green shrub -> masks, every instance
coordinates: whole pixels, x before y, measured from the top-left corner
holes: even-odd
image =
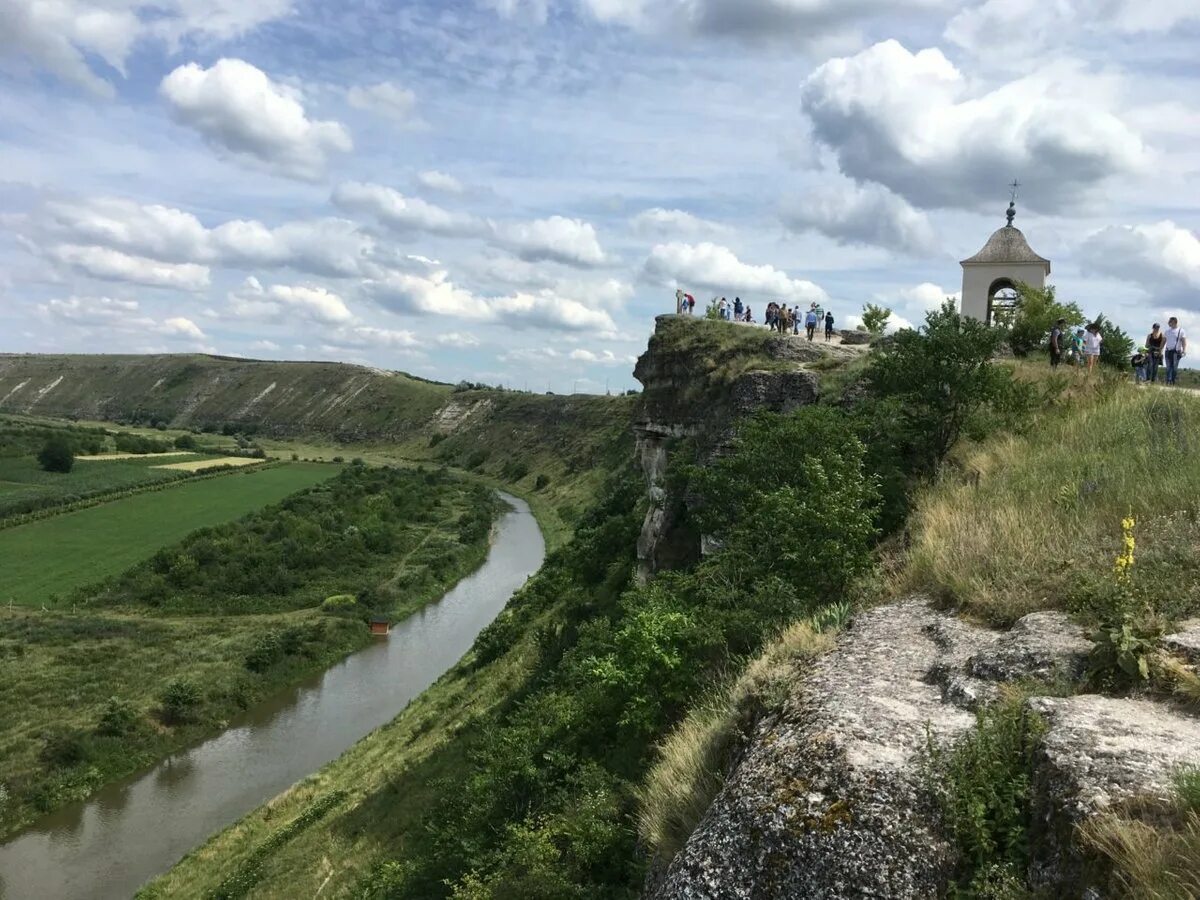
[[[85,762],[90,758],[90,749],[83,733],[72,729],[64,728],[56,728],[44,736],[42,748],[39,755],[43,763],[54,768],[69,768]]]
[[[550,485],[551,481],[550,477],[544,474],[538,474],[535,481],[535,491],[541,491]]]
[[[122,736],[137,730],[142,716],[137,706],[131,701],[112,696],[106,702],[101,713],[96,730],[98,734],[116,737]]]
[[[196,449],[198,445],[195,438],[190,434],[184,434],[175,438],[174,443],[175,448],[179,450],[185,450],[192,451]]]
[[[951,747],[940,746],[931,738],[929,742],[927,784],[941,806],[946,827],[959,856],[959,882],[967,897],[987,896],[986,884],[1010,884],[1026,871],[1029,862],[1030,774],[1033,769],[1032,756],[1046,725],[1038,716],[1025,711],[1025,695],[1012,690],[1003,700],[977,713],[977,725]]]
[[[1018,298],[1009,327],[1008,342],[1014,354],[1018,356],[1025,356],[1044,347],[1047,343],[1050,332],[1059,318],[1066,319],[1066,328],[1074,328],[1084,321],[1083,311],[1076,304],[1058,302],[1053,285],[1040,290],[1022,282],[1017,287]]]
[[[54,435],[47,440],[39,452],[37,458],[40,466],[45,471],[65,474],[70,472],[74,466],[75,458],[74,452],[68,439],[64,436]]]
[[[169,681],[159,696],[163,721],[169,724],[182,724],[193,720],[202,702],[201,688],[194,682],[182,676]]]
[[[478,470],[488,460],[488,454],[486,450],[478,449],[469,454],[465,459],[463,463],[463,467],[469,470]]]
[[[327,598],[322,602],[321,609],[326,612],[343,612],[355,609],[358,605],[358,600],[354,595],[344,594],[342,595],[334,595]]]
[[[276,663],[284,655],[279,633],[271,632],[257,637],[245,659],[245,667],[256,674],[264,672]]]

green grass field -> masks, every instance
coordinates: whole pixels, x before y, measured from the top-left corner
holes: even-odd
[[[12,602],[25,605],[50,604],[52,598],[119,573],[197,529],[230,521],[332,477],[338,469],[329,465],[300,463],[235,473],[153,492],[138,494],[97,506],[0,531],[0,603]],[[80,464],[94,466],[108,463],[93,462]]]
[[[67,474],[44,472],[33,457],[0,458],[0,518],[25,511],[35,503],[39,507],[47,503],[66,503],[78,499],[153,483],[180,479],[186,473],[156,468],[160,465],[200,458],[195,455],[167,456],[150,455],[142,458],[122,460],[89,460],[84,457]]]

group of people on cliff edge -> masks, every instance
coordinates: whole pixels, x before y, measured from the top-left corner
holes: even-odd
[[[1168,319],[1167,329],[1162,329],[1159,323],[1154,323],[1144,342],[1129,359],[1138,383],[1157,383],[1160,367],[1164,372],[1164,382],[1168,385],[1176,384],[1179,365],[1187,352],[1187,337],[1177,318],[1173,316]],[[1097,322],[1071,332],[1065,318],[1059,318],[1051,331],[1049,346],[1050,366],[1056,369],[1065,359],[1069,365],[1085,367],[1089,373],[1096,367],[1101,354],[1103,336]]]
[[[802,322],[808,339],[813,341],[818,330],[823,324],[826,341],[831,341],[834,333],[835,318],[832,311],[826,311],[817,303],[813,302],[807,312],[802,312],[798,304],[790,308],[785,304],[772,301],[767,305],[763,323],[773,331],[783,334],[790,333],[798,336]],[[724,297],[714,297],[709,306],[707,315],[712,318],[755,325],[753,310],[738,297],[731,302]],[[677,288],[676,295],[676,315],[695,315],[695,297]]]

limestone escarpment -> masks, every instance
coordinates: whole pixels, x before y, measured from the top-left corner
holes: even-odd
[[[669,496],[663,485],[671,447],[682,439],[692,439],[699,459],[709,458],[727,447],[735,421],[759,411],[788,412],[818,401],[821,388],[816,374],[803,366],[831,356],[849,358],[854,352],[835,344],[808,341],[803,337],[776,334],[760,328],[674,315],[659,316],[647,350],[638,360],[634,374],[644,387],[633,421],[638,454],[652,502],[638,544],[639,567],[642,577],[692,561],[699,555],[701,537],[681,529],[683,498]]]

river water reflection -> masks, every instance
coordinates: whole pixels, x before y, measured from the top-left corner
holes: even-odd
[[[150,771],[105,788],[90,801],[61,809],[0,848],[0,896],[7,900],[41,900],[127,897],[208,837],[331,760],[369,732],[387,722],[461,658],[477,636],[544,560],[544,543],[536,522],[524,501],[505,495],[513,510],[502,516],[486,564],[436,602],[392,629],[391,636],[240,716],[219,736],[160,763]]]

